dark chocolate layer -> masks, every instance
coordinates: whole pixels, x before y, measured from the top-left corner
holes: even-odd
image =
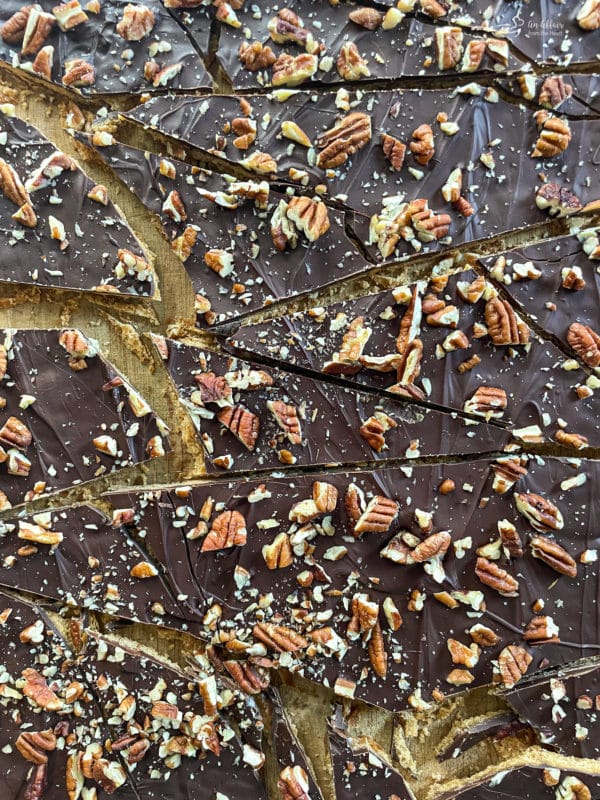
[[[489,783],[480,785],[473,789],[469,789],[457,795],[462,800],[496,800],[500,797],[510,800],[553,800],[557,798],[576,796],[579,790],[581,796],[595,799],[600,796],[600,778],[568,770],[523,768],[506,772],[499,772]]]

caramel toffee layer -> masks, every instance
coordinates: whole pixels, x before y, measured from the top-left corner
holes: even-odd
[[[526,681],[503,695],[521,719],[525,720],[537,730],[543,743],[566,755],[585,758],[598,759],[600,752],[598,711],[600,704],[600,664],[583,663],[578,666],[557,671],[549,676],[545,675]]]
[[[494,452],[501,451],[511,438],[505,430],[485,424],[473,425],[449,414],[348,390],[317,380],[206,351],[196,347],[164,339],[158,340],[182,403],[192,418],[205,451],[209,471],[267,469],[293,464],[297,466],[356,462],[381,458],[415,458],[420,456]]]
[[[255,705],[221,664],[216,669],[205,656],[198,654],[195,660],[195,680],[186,679],[163,660],[156,662],[137,650],[127,651],[116,645],[88,640],[80,618],[63,622],[76,648],[75,652],[42,611],[6,595],[0,595],[2,630],[7,642],[3,667],[0,725],[1,784],[6,800],[28,797],[44,800],[63,800],[66,786],[72,797],[165,798],[169,800],[206,798],[206,785],[219,786],[230,800],[267,797],[257,771],[265,761],[260,747],[244,742],[239,733],[249,726],[248,709]],[[265,687],[268,683],[257,669],[253,671]],[[260,726],[261,719],[253,713],[252,725]]]
[[[4,330],[0,331],[0,488],[3,508],[33,499],[37,496],[89,480],[164,454],[169,448],[165,425],[141,396],[99,352],[97,344],[76,330]]]
[[[120,212],[109,198],[106,187],[95,183],[81,170],[73,159],[59,150],[36,129],[13,115],[11,106],[0,107],[0,212],[3,222],[3,245],[0,251],[0,281],[93,291],[150,296],[155,293],[156,279],[147,255]]]
[[[125,0],[93,1],[80,4],[77,0],[61,3],[45,0],[30,5],[19,0],[5,0],[0,11],[0,61],[58,85],[86,95],[137,94],[159,92],[166,88],[191,90],[212,87],[213,83],[206,70],[198,48],[205,52],[208,46],[209,28],[205,29],[204,41],[192,40],[160,0],[146,0],[142,3],[129,3]]]
[[[347,380],[407,396],[420,397],[453,410],[470,412],[485,419],[509,420],[513,435],[530,442],[555,440],[576,449],[600,443],[597,426],[596,375],[588,375],[588,368],[546,339],[538,337],[484,277],[469,269],[447,277],[435,277],[426,282],[275,319],[269,322],[239,328],[229,341],[236,350],[247,355],[259,353],[318,372],[344,376]],[[546,264],[546,271],[552,273],[552,265]]]
[[[600,118],[568,119],[561,112],[577,107],[562,84],[539,80],[538,96],[548,97],[546,108],[530,108],[502,100],[494,89],[469,81],[453,90],[358,92],[319,95],[302,92],[275,92],[261,96],[194,98],[156,98],[125,116],[234,163],[296,186],[319,187],[328,199],[354,211],[352,225],[375,259],[384,260],[480,239],[544,220],[547,214],[574,213],[596,198],[600,164],[597,152]]]
[[[112,495],[116,522],[133,519],[148,548],[159,557],[182,607],[224,651],[268,658],[273,665],[288,668],[335,689],[338,694],[397,709],[407,704],[426,709],[435,687],[447,693],[493,681],[510,688],[525,673],[597,653],[595,630],[597,523],[593,497],[597,463],[551,459],[539,462],[514,455],[491,461],[273,479],[262,482],[251,480],[153,492]],[[151,575],[143,587],[159,584]]]

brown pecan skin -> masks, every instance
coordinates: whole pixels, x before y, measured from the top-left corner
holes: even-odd
[[[223,666],[244,692],[248,694],[257,694],[264,690],[268,687],[269,683],[268,675],[264,674],[247,662],[229,660],[224,662]]]
[[[316,165],[323,169],[334,169],[347,161],[349,157],[355,153],[369,142],[372,136],[371,125],[371,118],[366,114],[359,112],[352,112],[317,139],[316,144],[320,151]]]
[[[418,563],[423,562],[435,557],[442,558],[446,553],[451,543],[451,535],[446,531],[440,531],[429,536],[414,548],[411,553],[412,560]]]
[[[557,572],[572,578],[576,577],[577,573],[577,563],[562,546],[555,541],[544,536],[538,535],[531,538],[530,545],[533,556],[541,560]]]
[[[528,623],[523,633],[523,637],[531,646],[551,643],[556,643],[560,641],[555,628],[552,624],[550,618],[546,616],[535,616]]]
[[[227,510],[218,515],[213,521],[211,528],[205,538],[201,548],[202,552],[224,549],[235,546],[241,546],[245,544],[247,536],[246,523],[245,519],[240,512]]]
[[[24,6],[13,14],[0,28],[0,35],[3,40],[10,44],[17,44],[22,41],[29,16],[34,4]]]
[[[308,777],[304,769],[298,765],[293,766],[286,766],[281,770],[277,784],[279,793],[280,800],[310,800],[308,792],[309,784]]]
[[[242,405],[235,405],[223,408],[218,415],[218,420],[232,432],[242,443],[248,451],[252,452],[256,445],[260,429],[260,418]]]
[[[195,375],[195,379],[199,387],[202,402],[206,404],[211,403],[222,404],[222,402],[229,402],[232,396],[232,390],[224,376],[218,376],[213,372],[206,372]]]
[[[57,739],[55,735],[51,730],[36,732],[24,732],[20,734],[15,743],[16,748],[26,760],[38,765],[48,763],[48,752],[55,750],[57,743]]]
[[[378,677],[385,678],[387,671],[387,655],[382,630],[378,621],[372,631],[368,646],[368,653],[372,668]]]
[[[530,334],[528,326],[518,318],[514,310],[508,301],[495,297],[487,302],[485,308],[485,319],[489,334],[495,345],[512,345],[528,343]]]
[[[83,59],[76,59],[65,63],[65,70],[62,79],[62,83],[66,86],[73,86],[77,87],[94,85],[96,79],[96,75],[94,67]]]
[[[433,132],[431,126],[427,124],[422,124],[415,129],[412,134],[412,140],[409,146],[417,162],[422,165],[427,165],[433,157],[435,152]]]
[[[569,145],[572,135],[569,124],[566,120],[554,116],[546,111],[539,111],[535,115],[539,130],[539,134],[533,150],[531,154],[533,158],[548,158],[556,156],[565,151]]]
[[[6,421],[0,430],[0,443],[21,449],[25,449],[31,445],[33,437],[30,431],[24,423],[16,417],[10,416]]]
[[[389,162],[394,171],[400,171],[404,162],[406,151],[406,146],[398,139],[388,134],[382,134],[381,141],[384,155]]]
[[[564,521],[561,512],[555,505],[545,498],[535,493],[515,493],[514,498],[518,510],[529,522],[536,531],[541,532],[552,530],[561,530],[564,526]]]
[[[498,667],[502,683],[505,688],[510,688],[516,684],[526,672],[532,660],[532,656],[523,648],[517,645],[511,644],[504,648],[500,653],[498,657]]]
[[[475,570],[476,575],[482,583],[494,589],[503,596],[509,597],[513,597],[517,596],[519,589],[519,582],[505,570],[500,567],[492,561],[480,556],[477,559]]]
[[[293,652],[297,650],[306,648],[309,642],[302,636],[290,628],[280,625],[276,625],[272,623],[257,623],[253,629],[253,636],[267,646],[267,648],[279,653],[286,652]]]
[[[567,341],[573,349],[586,365],[594,368],[600,366],[600,335],[589,326],[578,323],[572,323],[569,328],[567,335]]]
[[[21,181],[17,173],[12,166],[0,158],[0,191],[17,206],[21,206],[29,201],[29,195]]]
[[[366,508],[357,521],[354,527],[354,536],[357,537],[366,532],[371,533],[383,533],[388,531],[397,514],[399,509],[399,505],[396,501],[384,496],[375,496],[369,503]]]
[[[356,24],[368,30],[376,30],[381,24],[384,18],[384,13],[372,8],[361,6],[348,14],[349,19]]]
[[[116,27],[116,31],[121,37],[127,41],[139,41],[148,35],[153,29],[155,22],[155,16],[151,9],[144,5],[130,3],[125,8],[122,18]]]
[[[565,83],[564,79],[560,76],[549,76],[544,81],[540,90],[539,99],[540,104],[552,108],[556,109],[572,95],[573,89],[571,85]]]
[[[253,72],[271,67],[276,62],[276,57],[272,50],[268,45],[264,45],[257,40],[252,42],[244,42],[240,45],[238,53],[239,59],[247,70]]]

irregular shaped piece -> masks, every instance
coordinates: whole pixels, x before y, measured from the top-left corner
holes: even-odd
[[[536,557],[529,546],[508,562],[498,538],[498,525],[509,522],[525,542],[531,527],[518,511],[511,493],[495,491],[494,461],[333,473],[224,482],[145,493],[127,492],[110,495],[112,502],[157,551],[161,547],[163,563],[193,631],[213,638],[216,623],[226,652],[267,656],[274,666],[301,671],[307,679],[328,683],[340,697],[355,697],[391,709],[426,707],[437,691],[456,692],[468,681],[475,687],[494,681],[508,688],[544,666],[555,666],[598,653],[595,610],[598,582],[598,563],[593,557],[600,545],[594,520],[593,496],[600,466],[595,462],[546,459],[542,464],[532,460],[514,486],[522,494],[546,496],[569,523],[553,533],[555,542],[578,562],[577,573],[549,574],[549,565]],[[244,518],[247,535],[245,544],[213,552],[203,549],[203,538],[219,514],[235,512]],[[360,521],[384,506],[394,512],[365,527],[358,539],[352,535]],[[477,580],[482,561],[504,581],[500,587]],[[255,597],[269,595],[270,618],[266,621]],[[403,658],[408,651],[417,651],[418,658]],[[422,643],[422,630],[428,630],[426,648]]]
[[[526,800],[554,800],[558,797],[575,798],[579,800],[590,800],[600,792],[600,777],[577,771],[577,762],[572,762],[571,768],[560,769],[554,767],[551,755],[546,758],[541,754],[535,757],[540,766],[536,769],[526,767],[498,772],[495,776],[492,770],[485,770],[485,778],[480,776],[468,781],[475,788],[468,788],[456,795],[461,800],[491,800],[498,797],[499,793],[508,800],[515,800],[520,797]]]
[[[146,402],[99,352],[97,343],[75,330],[2,330],[0,337],[5,369],[0,386],[2,409],[0,420],[0,487],[5,508],[63,488],[107,474],[158,455],[164,455],[169,449],[166,427]]]
[[[0,212],[4,221],[0,265],[0,281],[151,297],[156,293],[156,278],[148,256],[117,208],[106,196],[98,197],[94,191],[99,188],[72,159],[60,151],[35,128],[12,115],[11,108],[4,105],[0,111],[0,127],[3,139],[0,148]]]
[[[345,233],[345,214],[328,208],[321,201],[272,191],[265,181],[237,181],[229,176],[198,170],[173,159],[164,159],[129,146],[116,143],[111,139],[109,144],[97,147],[98,153],[149,209],[158,215],[173,248],[182,260],[197,292],[198,320],[200,324],[219,322],[285,297],[291,297],[363,270],[368,265]],[[164,204],[172,190],[177,191],[187,212],[187,219],[176,218]],[[94,146],[94,139],[80,133],[79,138]],[[265,210],[271,220],[271,228],[264,223]]]
[[[310,465],[359,462],[364,460],[499,451],[507,444],[510,435],[501,429],[485,425],[468,426],[447,414],[391,400],[385,400],[277,369],[272,369],[170,340],[154,340],[159,343],[183,405],[192,418],[205,451],[208,471],[232,470],[271,469],[286,465]],[[258,433],[251,449],[238,441],[223,426],[233,430],[222,414],[242,406],[257,420]]]
[[[345,380],[432,403],[487,419],[508,421],[514,435],[528,441],[560,440],[560,433],[574,434],[573,445],[578,448],[599,441],[595,389],[598,380],[573,359],[554,344],[550,336],[542,339],[521,320],[518,307],[499,297],[492,283],[470,270],[444,277],[355,300],[278,318],[269,323],[240,327],[229,341],[239,354],[259,353],[315,371],[328,371],[333,358],[354,321],[361,319],[371,332],[356,367],[343,373]],[[560,318],[566,334],[573,320],[579,295],[590,319],[595,319],[596,281],[590,264],[590,293],[566,291]],[[389,364],[389,372],[378,369],[381,361],[394,349],[394,343],[407,362]],[[514,281],[508,288],[526,299],[528,290]],[[532,317],[543,302],[523,304]],[[409,341],[413,349],[409,355],[405,352]]]
[[[236,148],[230,130],[243,105],[256,126],[256,136],[251,147],[258,153],[268,153],[277,165],[277,177],[294,185],[327,188],[327,196],[356,212],[352,224],[374,258],[389,258],[476,240],[542,221],[547,211],[571,214],[596,198],[600,169],[594,146],[600,134],[600,121],[591,115],[567,121],[542,109],[548,120],[543,126],[550,139],[557,132],[545,128],[555,124],[569,126],[570,146],[549,158],[530,158],[540,134],[534,110],[500,99],[497,93],[478,84],[468,82],[451,92],[441,90],[358,92],[344,89],[336,95],[275,91],[261,96],[196,98],[157,98],[124,114],[125,118],[151,127],[198,151],[215,154],[229,162],[246,164],[247,153]],[[292,124],[299,126],[313,146],[295,145],[281,135],[282,126]],[[560,205],[550,207],[539,189],[541,172],[544,177],[543,191],[557,185]],[[454,190],[448,187],[449,175],[461,177]]]
[[[212,88],[212,81],[197,50],[198,38],[193,42],[159,0],[142,0],[132,3],[127,0],[115,0],[80,5],[76,0],[59,4],[54,0],[43,0],[31,6],[20,0],[5,0],[0,11],[0,61],[29,73],[33,73],[60,86],[72,87],[86,94],[98,95],[152,93],[166,88],[181,89]],[[41,69],[36,57],[42,47],[49,48],[47,68]],[[207,54],[209,19],[205,13],[204,19],[208,24],[200,51]]]

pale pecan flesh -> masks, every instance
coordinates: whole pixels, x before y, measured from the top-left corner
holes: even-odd
[[[553,530],[561,530],[564,525],[563,517],[559,509],[551,502],[545,498],[535,493],[515,493],[514,497],[517,509],[529,522],[536,531],[542,532]]]
[[[572,578],[576,577],[577,573],[577,563],[562,546],[555,541],[542,535],[538,535],[531,538],[530,544],[532,555],[545,563],[557,572]]]

